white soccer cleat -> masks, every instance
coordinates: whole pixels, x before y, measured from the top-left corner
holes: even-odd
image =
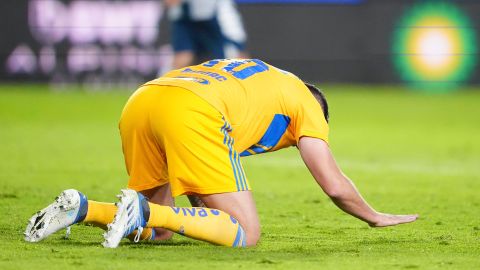
[[[70,232],[69,227],[70,226],[83,220],[87,214],[88,208],[88,202],[86,196],[74,189],[69,189],[63,191],[55,200],[54,202],[45,208],[39,211],[30,218],[24,234],[25,238],[25,241],[32,242],[38,242],[52,234],[62,229],[67,228],[67,238]]]
[[[146,225],[150,214],[148,203],[143,195],[131,189],[123,189],[118,197],[120,200],[117,204],[117,211],[113,222],[107,225],[108,231],[104,235],[104,239],[103,246],[109,248],[116,248],[122,239],[130,234],[137,229],[137,233],[135,237],[135,242],[138,242],[142,231]]]

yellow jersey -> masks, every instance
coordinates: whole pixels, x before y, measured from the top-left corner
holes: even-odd
[[[216,59],[201,64],[172,71],[159,78],[146,83],[145,85],[159,85],[180,87],[191,91],[209,103],[223,115],[232,128],[231,135],[235,139],[234,147],[241,156],[247,156],[276,150],[297,144],[300,137],[305,136],[318,138],[328,142],[328,134],[329,128],[320,105],[310,91],[300,79],[291,73],[287,72],[256,59]]]

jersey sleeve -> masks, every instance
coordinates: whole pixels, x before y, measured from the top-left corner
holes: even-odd
[[[323,140],[328,143],[329,127],[327,122],[324,116],[321,106],[313,96],[308,92],[299,99],[296,107],[296,111],[294,115],[294,126],[293,124],[294,131],[294,135],[297,145],[300,138],[304,136],[318,138]]]

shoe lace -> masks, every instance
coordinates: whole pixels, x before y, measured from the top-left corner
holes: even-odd
[[[143,231],[143,226],[142,228],[141,226],[137,228],[137,232],[134,238],[134,242],[137,243],[140,241],[140,238]]]

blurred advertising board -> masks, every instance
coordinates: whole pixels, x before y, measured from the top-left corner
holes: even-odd
[[[363,0],[238,0],[235,2],[240,3],[257,4],[261,4],[268,3],[273,4],[359,4],[365,1]]]
[[[48,81],[61,83],[66,82],[129,82],[134,83],[146,77],[155,77],[158,73],[170,68],[172,53],[168,40],[167,27],[160,27],[164,20],[164,8],[161,1],[151,0],[127,1],[108,1],[76,0],[67,1],[55,0],[30,0],[26,1],[4,0],[0,12],[9,23],[1,25],[3,38],[0,46],[2,67],[1,79]]]
[[[316,82],[367,83],[402,83],[430,88],[449,88],[467,83],[480,84],[478,37],[480,28],[480,0],[437,1],[401,0],[237,0],[248,35],[247,48],[252,57],[259,58],[298,75],[305,80]],[[0,15],[4,23],[0,24],[0,81],[37,81],[57,83],[83,83],[125,85],[135,85],[152,78],[170,69],[173,54],[169,41],[169,28],[164,5],[162,0],[1,0],[0,5]]]

